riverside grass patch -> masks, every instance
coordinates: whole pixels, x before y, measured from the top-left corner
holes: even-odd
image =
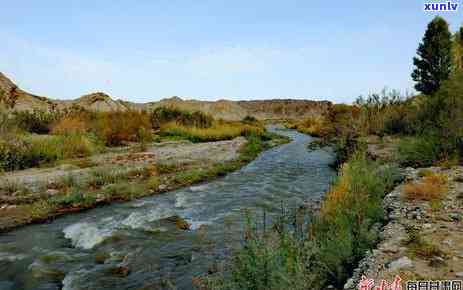
[[[233,139],[239,136],[245,136],[253,134],[258,135],[263,135],[265,130],[262,127],[245,124],[238,122],[217,122],[210,127],[204,128],[185,126],[175,122],[171,122],[161,126],[160,131],[161,136],[169,136],[171,137],[176,136],[195,142],[207,142]]]
[[[83,135],[55,136],[44,135],[20,135],[13,136],[7,140],[5,139],[0,140],[0,170],[7,171],[17,170],[49,164],[53,164],[54,162],[66,159],[87,157],[101,151],[101,147],[90,137]]]
[[[283,209],[272,226],[258,223],[249,213],[245,229],[245,244],[231,259],[231,265],[225,270],[198,280],[197,283],[200,289],[263,289],[275,290],[284,289],[324,289],[329,285],[341,287],[367,249],[373,247],[378,240],[375,225],[382,222],[384,218],[382,198],[400,180],[400,175],[395,167],[381,166],[366,158],[364,154],[357,153],[341,167],[339,176],[328,193],[318,214],[304,208],[299,208],[293,211]]]

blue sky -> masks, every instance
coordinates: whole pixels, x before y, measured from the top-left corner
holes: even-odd
[[[5,73],[21,87],[33,93],[61,99],[73,98],[94,91],[103,91],[117,98],[140,102],[157,100],[173,95],[204,100],[229,99],[258,99],[282,97],[326,99],[336,102],[350,102],[358,96],[387,87],[403,90],[411,90],[413,86],[410,76],[413,56],[427,24],[435,15],[423,12],[423,0],[352,1],[292,0],[281,1],[239,0],[145,0],[53,1],[20,0],[3,2],[0,14],[0,71]],[[442,13],[454,31],[463,23],[462,8],[456,13]]]

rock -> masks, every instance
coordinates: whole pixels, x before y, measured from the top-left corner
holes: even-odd
[[[32,276],[36,279],[49,279],[53,281],[61,281],[65,278],[65,273],[58,269],[48,267],[43,264],[38,262],[35,262],[29,266]]]
[[[409,258],[404,256],[396,260],[389,263],[388,268],[391,270],[396,270],[404,268],[409,268],[413,267],[413,263]]]
[[[105,200],[106,198],[104,194],[97,194],[96,197],[96,202],[101,202]]]
[[[126,266],[118,266],[113,268],[112,268],[109,270],[111,274],[116,275],[121,277],[125,277],[129,275],[130,271],[128,267]]]
[[[190,224],[187,222],[181,219],[179,219],[178,221],[177,219],[176,225],[177,229],[185,230],[189,230],[190,228]]]
[[[162,191],[163,190],[167,189],[167,185],[163,184],[159,185],[158,189]]]
[[[454,244],[453,243],[451,240],[445,240],[441,243],[450,247]]]
[[[59,192],[59,191],[55,189],[48,189],[46,192],[47,195],[50,196],[54,196],[60,193]]]
[[[430,261],[429,264],[429,265],[433,267],[437,267],[442,266],[446,264],[445,261],[445,259],[441,257],[437,256],[433,256]]]
[[[462,218],[461,218],[460,214],[456,213],[451,213],[449,216],[452,220],[456,222],[461,221]]]
[[[463,278],[463,272],[459,272],[455,273],[456,277],[459,278]]]

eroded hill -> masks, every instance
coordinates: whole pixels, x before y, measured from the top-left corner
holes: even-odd
[[[327,101],[298,100],[288,99],[281,99],[250,101],[231,101],[227,100],[211,101],[185,100],[178,97],[167,98],[156,102],[142,103],[136,103],[120,100],[115,100],[105,93],[98,92],[85,95],[73,100],[58,100],[34,95],[22,90],[4,74],[0,73],[0,102],[12,109],[17,110],[49,110],[69,108],[75,106],[89,110],[106,112],[109,111],[122,111],[130,109],[140,110],[147,109],[151,109],[163,106],[170,106],[189,111],[201,111],[212,115],[216,118],[228,120],[240,120],[247,116],[251,116],[261,119],[301,118],[319,115],[326,111],[332,104]]]

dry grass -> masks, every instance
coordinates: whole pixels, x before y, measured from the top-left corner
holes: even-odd
[[[85,121],[81,117],[77,116],[67,116],[59,120],[54,124],[52,125],[51,134],[56,135],[82,134],[86,133],[87,129],[87,125]]]
[[[407,199],[414,200],[421,200],[430,201],[441,200],[444,194],[448,189],[448,177],[444,174],[439,174],[427,172],[425,176],[419,181],[406,184],[402,189],[402,193]]]
[[[161,134],[165,136],[179,136],[194,142],[203,142],[225,140],[229,140],[239,136],[244,136],[250,134],[262,135],[264,131],[261,127],[235,122],[237,123],[227,122],[217,122],[208,128],[189,127],[173,122],[171,122],[161,126]]]

